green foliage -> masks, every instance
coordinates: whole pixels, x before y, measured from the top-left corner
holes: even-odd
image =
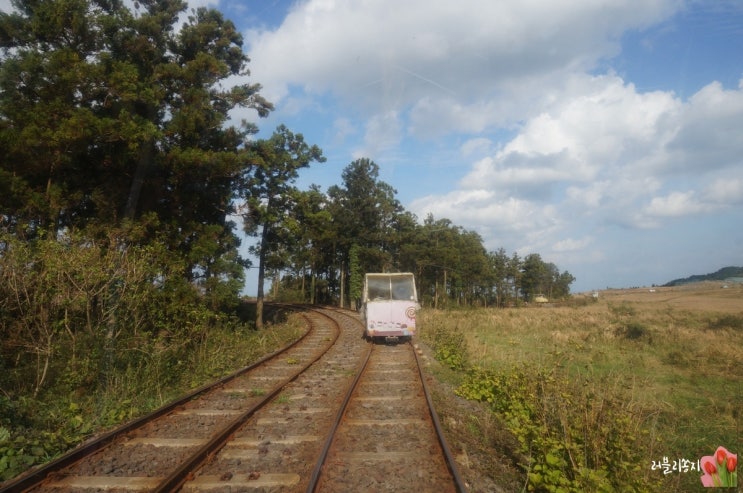
[[[6,427],[0,426],[0,481],[8,480],[23,471],[35,465],[41,464],[59,455],[81,440],[91,432],[92,428],[91,422],[85,420],[79,407],[75,403],[62,398],[50,403],[31,399],[23,398],[14,403],[14,418],[26,426],[14,426],[10,422]],[[8,408],[1,403],[4,398],[0,398],[0,422],[8,419]]]
[[[350,278],[349,289],[350,300],[354,300],[358,303],[362,296],[364,273],[362,269],[359,254],[359,246],[354,244],[349,251],[349,269],[351,274]]]
[[[270,246],[265,260],[266,268],[283,271],[284,277],[273,285],[292,294],[273,294],[284,299],[303,299],[307,292],[311,301],[338,302],[342,292],[352,302],[361,290],[363,272],[413,272],[416,276],[418,294],[422,304],[434,307],[508,305],[530,299],[537,293],[543,293],[551,299],[563,299],[569,295],[569,286],[575,279],[567,272],[560,273],[555,265],[543,262],[538,254],[532,254],[524,261],[516,254],[508,258],[503,250],[488,254],[479,235],[455,225],[448,219],[435,219],[430,214],[421,225],[413,214],[405,211],[395,197],[396,190],[378,179],[379,165],[368,159],[356,160],[343,170],[343,185],[330,187],[326,196],[316,187],[305,193],[288,186],[290,181],[281,181],[283,164],[271,167],[266,163],[283,163],[286,159],[284,152],[269,141],[258,141],[251,150],[256,168],[254,175],[248,177],[244,190],[249,212],[244,216],[247,233],[262,237],[260,242]],[[267,247],[258,245],[252,250],[258,254]],[[272,192],[265,177],[277,185]]]
[[[342,172],[343,186],[333,186],[328,189],[329,209],[333,220],[330,225],[334,239],[335,256],[328,260],[344,269],[339,280],[346,283],[345,297],[353,298],[359,279],[355,277],[354,271],[360,274],[372,272],[390,272],[399,271],[402,266],[394,260],[395,251],[400,245],[400,236],[397,230],[402,216],[403,209],[399,201],[395,198],[396,190],[388,184],[379,179],[379,165],[366,157],[352,162]],[[352,270],[350,257],[352,248],[359,259]],[[352,288],[348,284],[349,280],[356,285]]]
[[[520,288],[525,301],[533,301],[535,297],[541,294],[549,299],[560,299],[569,296],[569,286],[574,282],[575,278],[567,272],[560,273],[556,265],[544,262],[539,254],[529,254],[525,258],[521,266]]]
[[[426,328],[424,336],[426,340],[432,347],[434,351],[435,358],[450,368],[456,370],[461,370],[467,368],[469,361],[469,351],[463,334],[445,326],[435,324]]]
[[[134,281],[128,276],[118,295],[116,308],[112,308],[118,316],[120,307],[127,307],[126,317],[117,317],[113,342],[108,340],[108,321],[92,319],[94,330],[90,333],[73,322],[79,320],[78,314],[69,308],[70,332],[64,330],[56,334],[46,377],[40,386],[36,381],[37,369],[22,347],[9,347],[4,339],[0,348],[6,371],[0,372],[0,385],[4,391],[0,396],[0,481],[14,477],[31,466],[48,461],[89,437],[91,433],[134,418],[161,405],[187,390],[224,375],[297,337],[299,325],[290,324],[265,332],[257,332],[224,313],[211,311],[199,301],[196,290],[176,276],[171,283],[160,269],[157,278],[146,281],[147,290],[133,286]],[[136,268],[145,272],[157,271],[155,251],[137,263]],[[127,253],[130,261],[143,253],[131,248]],[[8,267],[8,254],[1,258],[0,273]],[[59,260],[75,260],[73,253]],[[16,355],[14,359],[4,358],[9,354]]]
[[[251,252],[257,255],[259,260],[258,271],[256,326],[261,329],[263,325],[263,310],[264,288],[266,268],[279,270],[287,266],[289,256],[296,245],[295,239],[299,237],[300,225],[293,214],[299,193],[294,185],[300,169],[308,167],[313,161],[322,162],[326,160],[318,146],[306,144],[302,134],[294,134],[285,125],[280,125],[269,139],[262,139],[252,143],[247,150],[248,158],[252,164],[252,172],[245,176],[238,193],[247,203],[247,213],[243,216],[245,232],[260,239],[258,244],[251,248]]]
[[[223,316],[204,307],[195,286],[187,282],[183,275],[184,263],[157,245],[127,248],[116,243],[98,244],[82,236],[71,235],[62,241],[55,239],[24,242],[7,235],[0,239],[5,248],[0,260],[0,311],[6,330],[0,344],[0,354],[6,363],[6,371],[0,379],[4,388],[37,396],[48,384],[55,386],[64,383],[71,391],[93,388],[104,383],[116,369],[140,364],[146,347],[156,341],[166,342],[171,340],[198,341],[205,330]],[[177,351],[188,351],[189,343],[177,347]]]
[[[637,310],[631,303],[624,301],[618,304],[608,302],[607,306],[611,314],[615,316],[616,318],[621,319],[628,317],[633,317],[637,314]]]
[[[17,2],[14,12],[0,14],[3,62],[0,71],[0,229],[28,240],[83,230],[95,241],[105,241],[111,229],[125,229],[134,222],[143,225],[156,218],[158,228],[142,227],[138,238],[128,237],[129,243],[150,244],[159,242],[186,261],[183,275],[202,283],[209,293],[223,299],[222,287],[237,293],[234,283],[242,281],[242,261],[238,258],[234,225],[227,221],[239,178],[250,165],[244,155],[244,139],[256,130],[251,124],[236,128],[227,125],[230,110],[248,106],[264,117],[272,107],[259,94],[260,85],[250,83],[223,90],[221,80],[244,73],[248,59],[242,51],[242,39],[235,26],[216,11],[203,8],[192,10],[185,22],[179,20],[187,5],[179,0],[147,2],[135,10],[121,2],[95,2],[88,0],[66,0],[53,2]]]
[[[585,378],[569,378],[556,369],[546,370],[525,365],[506,371],[472,369],[456,393],[465,398],[488,403],[519,441],[522,453],[528,458],[528,463],[523,465],[527,471],[529,491],[573,492],[594,491],[645,491],[647,485],[639,473],[642,464],[646,463],[647,449],[643,444],[644,432],[638,425],[638,419],[632,403],[623,395],[607,392],[607,382]]]
[[[637,308],[630,303],[626,302],[618,304],[607,303],[608,308],[614,319],[615,326],[614,333],[618,338],[634,341],[644,341],[652,343],[652,337],[651,330],[643,323],[637,320]]]
[[[720,269],[715,272],[702,275],[693,275],[686,278],[676,279],[669,282],[663,285],[665,287],[679,286],[696,282],[711,281],[724,281],[729,278],[738,277],[743,277],[743,266],[729,266]]]

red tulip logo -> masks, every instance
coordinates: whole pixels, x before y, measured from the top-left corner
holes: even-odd
[[[705,456],[701,458],[700,463],[705,474],[700,478],[702,483],[705,487],[733,487],[737,486],[737,454],[733,454],[723,447],[718,447],[713,456]]]

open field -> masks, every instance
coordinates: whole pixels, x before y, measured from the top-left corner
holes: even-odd
[[[573,305],[463,311],[424,311],[420,316],[421,336],[435,348],[460,336],[466,344],[466,361],[458,371],[446,371],[438,376],[460,388],[460,395],[486,400],[522,444],[509,455],[523,454],[521,468],[532,474],[541,459],[527,432],[534,421],[541,419],[538,429],[551,439],[541,444],[564,452],[564,458],[546,457],[547,465],[578,482],[587,469],[615,475],[611,462],[629,461],[620,472],[638,491],[703,491],[697,470],[667,474],[651,468],[654,461],[687,459],[694,462],[722,446],[739,454],[743,451],[743,286],[733,285],[722,289],[722,283],[701,283],[684,287],[601,291],[598,300],[577,296]],[[587,468],[571,463],[575,455],[585,453]],[[443,354],[443,360],[453,362],[456,348],[449,347]],[[626,448],[605,438],[612,435],[625,437]],[[503,455],[504,450],[493,451],[494,456]]]
[[[627,301],[650,305],[656,308],[671,308],[684,310],[702,311],[743,314],[743,284],[736,284],[721,282],[701,282],[682,286],[607,290],[601,291],[599,295],[607,301],[612,302]]]

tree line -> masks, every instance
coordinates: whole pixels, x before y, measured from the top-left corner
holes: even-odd
[[[568,297],[574,277],[567,272],[560,272],[556,265],[543,261],[539,254],[533,253],[522,258],[516,253],[508,255],[503,248],[488,253],[479,234],[456,225],[447,219],[436,219],[430,214],[421,223],[415,215],[405,210],[396,197],[397,190],[379,179],[379,165],[363,157],[350,163],[342,173],[342,184],[330,187],[325,194],[316,186],[307,191],[294,190],[294,197],[272,225],[274,232],[271,240],[263,246],[271,252],[266,258],[266,268],[273,280],[274,298],[315,303],[339,303],[350,307],[359,302],[364,273],[407,271],[415,273],[421,300],[425,306],[504,306],[533,301],[539,294],[552,299]]]
[[[325,161],[321,150],[281,124],[268,139],[256,139],[257,125],[231,120],[233,110],[245,108],[264,118],[274,107],[260,95],[261,85],[248,81],[249,70],[240,32],[217,10],[204,7],[189,11],[182,0],[139,0],[132,6],[120,0],[13,0],[14,11],[0,13],[0,319],[3,330],[0,343],[0,380],[4,389],[30,384],[36,394],[52,376],[86,384],[93,373],[101,384],[117,369],[132,369],[157,353],[157,362],[178,362],[216,327],[234,323],[249,262],[240,256],[239,217],[244,232],[255,237],[260,281],[257,326],[262,326],[263,278],[273,278],[274,298],[350,306],[359,298],[362,273],[374,271],[410,271],[416,274],[423,303],[435,307],[458,305],[504,306],[542,294],[552,297],[567,296],[573,277],[533,254],[524,257],[486,251],[479,235],[439,218],[427,217],[421,223],[397,201],[393,187],[379,180],[379,165],[368,159],[355,160],[343,172],[341,185],[299,191],[294,182],[302,168]]]

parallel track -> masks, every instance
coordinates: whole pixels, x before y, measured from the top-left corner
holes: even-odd
[[[406,491],[415,483],[420,491],[465,491],[438,424],[415,351],[410,344],[395,346],[373,346],[362,339],[363,328],[354,312],[305,306],[292,306],[301,311],[310,330],[299,341],[214,384],[202,388],[157,411],[98,438],[51,463],[0,487],[0,493],[12,492],[175,491],[329,491],[356,491],[382,488],[386,491]]]

